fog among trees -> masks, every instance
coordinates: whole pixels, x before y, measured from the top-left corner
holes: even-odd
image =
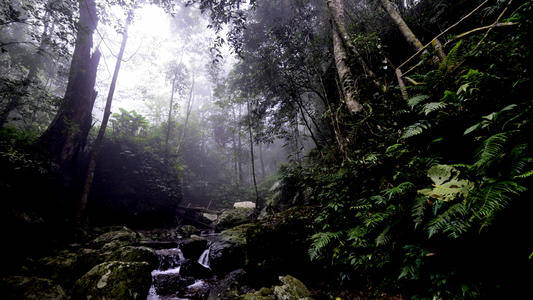
[[[531,53],[532,1],[523,0],[156,0],[4,0],[0,5],[0,182],[2,232],[7,249],[0,274],[0,298],[13,299],[451,299],[524,298],[532,272],[533,241],[527,233],[531,202],[532,157],[530,132],[532,124]]]

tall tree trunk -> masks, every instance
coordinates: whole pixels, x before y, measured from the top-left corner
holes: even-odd
[[[189,120],[192,109],[192,105],[194,100],[195,77],[195,75],[193,72],[192,79],[192,83],[186,109],[186,117],[185,121],[177,147],[177,152],[178,154],[185,138]]]
[[[71,182],[75,166],[75,157],[84,146],[92,123],[92,111],[96,95],[94,90],[97,68],[100,58],[100,53],[97,49],[92,55],[91,50],[93,43],[92,36],[98,22],[94,0],[82,0],[78,2],[80,15],[77,30],[76,42],[69,73],[69,77],[66,92],[59,110],[51,124],[40,138],[38,144],[48,152],[49,156],[57,165],[63,177],[63,183],[68,186]]]
[[[256,199],[256,209],[261,211],[262,207],[262,203],[260,203],[260,201],[258,193],[257,185],[255,173],[254,150],[253,144],[252,125],[252,118],[251,113],[250,104],[248,101],[247,106],[248,115],[248,119],[249,125],[248,123],[249,138],[250,146],[251,166],[251,170]]]
[[[168,163],[169,141],[171,131],[171,127],[173,106],[173,102],[175,90],[176,75],[175,75],[172,81],[172,86],[170,102],[169,107],[168,119],[167,124],[167,128],[165,140],[165,146],[164,155],[165,163]]]
[[[35,55],[36,61],[30,64],[28,73],[23,81],[21,90],[16,93],[13,93],[9,98],[4,108],[0,114],[0,128],[6,123],[10,113],[15,109],[22,104],[22,99],[32,84],[36,81],[39,69],[43,63],[43,56],[50,42],[50,37],[54,29],[53,23],[50,28],[50,15],[49,11],[50,7],[50,0],[46,5],[45,10],[45,14],[43,18],[43,31],[41,37],[40,43]]]
[[[344,4],[343,0],[327,0],[327,4],[329,9],[332,20],[332,30],[334,55],[338,76],[340,80],[343,95],[341,95],[344,102],[352,113],[355,113],[362,110],[362,105],[357,101],[358,95],[355,79],[348,65],[349,50],[343,42],[343,35],[347,36],[344,15]]]
[[[235,136],[235,132],[232,132],[232,138],[233,152],[234,168],[235,176],[235,181],[236,183],[240,183],[240,175],[238,167],[238,157],[237,144]],[[235,125],[236,123],[236,119],[235,110],[233,106],[232,108],[232,115],[234,123]]]
[[[239,184],[242,184],[244,180],[242,165],[243,163],[241,158],[242,148],[241,129],[241,125],[240,121],[241,117],[241,110],[242,108],[239,104],[238,123],[237,131],[238,141],[238,160],[239,180]]]
[[[381,4],[390,17],[397,26],[399,30],[407,41],[409,43],[417,50],[421,50],[424,46],[408,26],[394,6],[389,0],[380,0]],[[438,54],[440,59],[444,59],[445,55],[442,49],[442,46],[437,39],[433,45]]]
[[[258,144],[259,150],[259,155],[261,167],[261,173],[263,180],[266,176],[265,167],[263,157],[262,143],[260,143]]]
[[[81,197],[76,210],[76,221],[81,222],[84,214],[90,190],[93,182],[95,169],[96,165],[96,161],[103,143],[105,133],[111,112],[111,107],[120,68],[128,37],[128,30],[133,14],[133,10],[131,10],[127,17],[123,33],[123,37],[120,49],[118,55],[112,79],[107,98],[102,121],[99,131],[91,152],[87,173],[86,174]]]

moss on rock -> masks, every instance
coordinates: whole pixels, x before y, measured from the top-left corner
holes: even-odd
[[[67,296],[62,287],[58,285],[51,280],[42,278],[18,276],[10,276],[12,277],[0,278],[0,287],[1,293],[0,298],[5,299],[59,299],[57,300],[67,299]]]
[[[147,262],[153,270],[158,267],[159,261],[157,256],[155,252],[150,248],[141,246],[137,247],[130,246],[126,246],[117,249],[107,256],[106,260],[109,261],[135,262]]]
[[[75,298],[88,298],[88,297],[100,299],[146,299],[151,282],[151,268],[149,264],[145,262],[126,262],[112,261],[97,265],[79,279],[76,282],[73,290]]]

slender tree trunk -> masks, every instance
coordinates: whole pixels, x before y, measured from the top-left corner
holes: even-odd
[[[238,125],[238,129],[237,133],[238,139],[238,162],[239,180],[239,184],[242,184],[244,180],[243,175],[241,154],[242,152],[242,147],[241,130],[241,126],[240,122],[241,116],[241,107],[239,104]]]
[[[263,180],[266,176],[265,167],[263,158],[263,154],[262,143],[259,143],[258,145],[259,151],[259,155],[261,167],[261,172]]]
[[[187,105],[186,113],[186,117],[185,121],[177,147],[177,152],[178,154],[185,138],[186,132],[188,125],[190,115],[192,110],[192,106],[194,99],[194,98],[195,76],[193,72],[192,80],[192,84]]]
[[[238,167],[238,154],[236,140],[235,136],[235,132],[232,132],[232,138],[233,152],[233,156],[235,177],[235,181],[236,183],[240,183],[239,180],[240,175]],[[232,107],[232,115],[234,123],[235,124],[236,124],[236,120],[235,111],[234,107]]]
[[[340,80],[343,95],[341,96],[348,108],[353,114],[363,109],[362,106],[357,100],[358,94],[355,80],[348,63],[349,52],[343,41],[342,35],[347,35],[345,27],[344,14],[344,4],[343,0],[327,0],[327,4],[329,9],[332,20],[332,30],[334,55],[338,76]]]
[[[102,121],[99,131],[91,152],[88,168],[84,183],[81,197],[76,212],[76,221],[81,222],[84,215],[89,193],[93,182],[96,165],[96,161],[102,146],[105,133],[111,112],[111,107],[120,68],[128,37],[128,30],[133,14],[133,10],[131,10],[127,17],[123,33],[123,37],[120,49],[118,55],[112,79],[107,98]]]
[[[409,43],[417,50],[421,50],[424,46],[412,31],[409,27],[395,8],[393,4],[388,0],[380,0],[381,4],[390,17],[397,26],[399,30],[407,41]],[[445,55],[442,49],[442,45],[437,40],[433,45],[439,55],[440,59],[444,59]]]
[[[173,77],[172,84],[171,96],[170,100],[168,117],[167,126],[167,130],[165,140],[165,156],[164,154],[165,159],[165,163],[168,163],[169,141],[171,130],[172,115],[173,107],[173,101],[174,97],[175,89],[176,76]]]
[[[67,87],[63,101],[52,123],[40,138],[38,144],[47,151],[51,160],[55,162],[63,178],[63,183],[68,186],[71,182],[75,167],[75,157],[84,146],[92,123],[92,111],[96,94],[94,88],[98,63],[100,58],[100,53],[97,49],[92,55],[91,50],[93,44],[92,36],[98,22],[94,0],[82,0],[78,2],[80,15],[76,39],[76,43],[70,68]]]
[[[247,107],[249,122],[248,126],[249,136],[250,147],[251,163],[251,170],[256,199],[256,209],[261,211],[262,207],[262,203],[260,203],[260,201],[258,193],[257,185],[255,173],[254,150],[253,144],[252,125],[252,118],[251,113],[250,104],[248,101],[247,106]]]

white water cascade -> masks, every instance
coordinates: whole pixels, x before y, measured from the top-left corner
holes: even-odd
[[[198,263],[205,267],[210,269],[209,256],[209,248],[205,250],[204,251],[198,260]]]

